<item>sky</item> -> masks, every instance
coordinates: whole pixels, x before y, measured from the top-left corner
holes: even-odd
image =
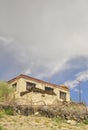
[[[80,88],[81,102],[88,104],[87,98],[88,100],[88,0],[0,0],[0,80],[8,80],[22,73],[23,74],[29,75],[49,82],[57,84],[65,84],[70,88],[71,98],[74,101],[79,101],[79,86]]]

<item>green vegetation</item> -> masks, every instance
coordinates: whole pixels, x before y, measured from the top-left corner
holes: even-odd
[[[1,126],[0,125],[0,130],[8,130],[6,129]]]
[[[0,101],[3,102],[7,102],[5,101],[9,102],[7,101],[11,100],[11,93],[13,92],[13,88],[11,88],[7,82],[3,81],[1,81],[0,84]]]
[[[13,88],[11,88],[7,82],[3,81],[1,81],[0,84],[0,100],[1,104],[4,104],[4,107],[1,106],[0,111],[0,118],[4,117],[2,116],[6,114],[7,115],[13,115],[14,113],[13,109],[10,107],[6,107],[6,104],[8,104],[13,100],[12,96],[12,92],[14,92]]]
[[[82,122],[85,124],[88,125],[88,119]]]
[[[1,118],[5,115],[14,115],[14,110],[11,108],[7,108],[0,110],[0,118]]]
[[[4,110],[6,115],[14,115],[14,110],[11,108],[5,108]]]
[[[4,110],[0,110],[0,118],[2,118],[5,113]]]
[[[56,118],[52,118],[53,121],[59,124],[63,122],[65,122],[67,121],[59,117],[58,118],[54,117]]]

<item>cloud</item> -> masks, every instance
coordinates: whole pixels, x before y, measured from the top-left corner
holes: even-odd
[[[0,2],[0,55],[2,64],[6,64],[6,59],[9,59],[10,63],[9,67],[8,65],[8,70],[14,66],[13,75],[16,71],[20,73],[30,74],[36,77],[42,78],[47,77],[51,77],[57,73],[66,69],[70,69],[73,66],[77,69],[79,67],[79,63],[75,62],[74,66],[69,61],[73,62],[73,57],[75,59],[82,56],[84,57],[88,57],[88,16],[87,18],[88,8],[87,9],[88,2],[86,1],[82,1],[78,0],[78,1],[63,0],[63,2],[59,0],[44,0],[46,1],[37,0],[31,1],[25,0],[16,0],[12,2],[12,0],[9,0],[5,2],[4,1]],[[85,63],[82,63],[83,66],[85,66]],[[13,63],[17,64],[15,67]],[[3,60],[4,57],[4,62]],[[72,83],[75,84],[77,83]]]
[[[80,72],[79,73],[75,75],[75,79],[74,80],[70,80],[65,82],[66,85],[70,87],[68,88],[73,88],[80,85],[81,81],[82,82],[88,81],[88,70]]]
[[[79,89],[75,88],[74,91],[78,93],[79,93]],[[81,89],[80,91],[81,95],[83,92]]]
[[[77,78],[76,79],[80,81],[88,81],[88,70],[81,72],[76,75]]]
[[[78,86],[78,81],[76,80],[71,81],[73,80],[68,80],[70,81],[66,81],[64,84],[68,86],[69,88],[73,88],[77,86]]]
[[[8,38],[1,36],[0,37],[0,44],[8,45],[9,44],[14,41],[13,40],[13,39]]]

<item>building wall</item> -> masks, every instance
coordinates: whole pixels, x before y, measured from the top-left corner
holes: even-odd
[[[69,102],[70,100],[70,92],[66,90],[60,88],[59,90],[59,87],[54,90],[56,94],[59,101],[63,101],[60,97],[60,92],[62,92],[66,93],[66,101]]]
[[[35,81],[29,80],[27,80],[23,78],[18,78],[20,79],[16,80],[10,84],[11,86],[16,83],[17,83],[16,92],[15,90],[14,96],[17,101],[22,104],[26,104],[37,105],[39,104],[40,106],[40,104],[45,105],[43,104],[48,104],[48,105],[53,103],[53,102],[57,100],[62,101],[64,100],[60,99],[60,91],[65,92],[67,96],[66,97],[66,101],[70,101],[70,95],[69,91],[62,89],[56,88],[58,87],[53,87],[53,86],[46,83],[39,83]],[[45,90],[45,86],[49,87],[54,88],[54,93],[55,91],[56,95],[43,94],[35,92],[28,93],[23,96],[20,96],[20,92],[26,91],[26,82],[28,82],[35,83],[37,88],[39,88]]]

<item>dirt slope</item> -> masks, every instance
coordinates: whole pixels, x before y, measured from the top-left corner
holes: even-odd
[[[59,119],[53,118],[54,119],[50,118],[49,118],[38,116],[27,116],[29,117],[25,116],[18,115],[16,116],[6,116],[6,115],[2,118],[0,118],[0,124],[1,128],[0,130],[88,130],[88,125],[86,125],[82,123],[73,125],[65,123],[67,122],[65,121],[63,121]]]

